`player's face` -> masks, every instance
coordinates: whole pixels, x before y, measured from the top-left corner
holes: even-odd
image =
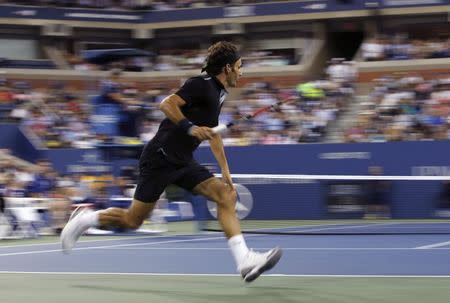
[[[227,75],[227,78],[226,78],[228,86],[232,87],[236,87],[238,79],[242,76],[242,69],[241,71],[242,64],[242,60],[240,59],[234,63],[229,72]]]

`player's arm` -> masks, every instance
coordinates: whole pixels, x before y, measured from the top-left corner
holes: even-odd
[[[222,138],[221,138],[220,134],[216,134],[209,140],[211,151],[212,149],[213,154],[217,161],[221,169],[222,176],[222,180],[227,184],[233,188],[233,184],[227,160],[225,154]]]
[[[172,94],[164,99],[160,104],[159,108],[166,116],[170,120],[184,130],[190,135],[193,136],[202,141],[212,139],[214,134],[211,128],[207,127],[203,127],[197,126],[190,122],[183,114],[180,108],[186,104],[186,103],[182,98],[175,94]]]

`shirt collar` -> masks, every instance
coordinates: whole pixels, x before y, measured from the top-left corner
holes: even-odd
[[[216,76],[210,75],[208,73],[208,76],[212,78],[216,84],[221,90],[225,90],[225,92],[227,92],[228,94],[228,92],[222,83],[218,80]]]

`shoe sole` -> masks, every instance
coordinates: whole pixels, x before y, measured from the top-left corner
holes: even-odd
[[[280,248],[276,248],[273,252],[268,258],[266,263],[261,267],[260,268],[256,268],[251,271],[244,276],[244,281],[249,283],[253,281],[261,275],[262,273],[271,269],[277,264],[281,257],[283,252]]]

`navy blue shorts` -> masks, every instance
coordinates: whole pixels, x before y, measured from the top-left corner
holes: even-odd
[[[156,202],[169,184],[174,184],[189,191],[199,184],[208,179],[214,177],[212,173],[194,160],[186,164],[176,164],[169,162],[161,152],[153,152],[148,156],[140,158],[139,165],[139,176],[135,193],[134,198],[139,201],[149,203]]]

